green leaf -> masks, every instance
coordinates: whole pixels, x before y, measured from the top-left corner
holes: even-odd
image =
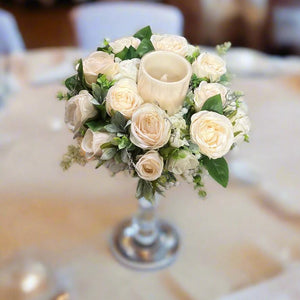
[[[148,40],[150,39],[152,35],[152,31],[150,26],[147,26],[141,29],[137,32],[134,34],[134,38],[135,37],[141,40],[142,41],[144,39],[148,39]]]
[[[178,151],[178,149],[170,146],[169,146],[167,147],[166,147],[159,149],[159,152],[162,157],[166,160],[174,154],[174,152]]]
[[[102,47],[98,47],[97,50],[98,51],[100,51],[105,52],[109,54],[113,53],[113,49],[112,48],[109,44],[109,41],[105,39],[104,38],[103,45]]]
[[[101,149],[112,148],[113,148],[113,144],[111,142],[107,142],[101,145]]]
[[[143,189],[144,181],[141,179],[140,178],[137,185],[136,194],[136,198],[139,199],[143,197]]]
[[[232,110],[225,113],[224,111],[224,115],[229,119],[233,118],[237,113],[237,110]]]
[[[248,143],[250,142],[250,139],[248,134],[244,134],[244,141]]]
[[[208,195],[207,194],[206,191],[202,190],[199,190],[198,193],[199,197],[204,198]]]
[[[125,136],[124,135],[121,139],[120,144],[119,142],[118,147],[120,150],[128,147],[131,143],[129,139]]]
[[[115,82],[107,79],[106,75],[102,74],[99,74],[97,79],[97,83],[94,87],[96,93],[97,94],[93,95],[97,97],[99,102],[102,103],[104,101],[109,89],[113,86]],[[99,87],[96,87],[97,86]]]
[[[83,69],[83,64],[82,59],[79,60],[78,68],[77,70],[78,74],[79,82],[80,80],[82,86],[86,89],[87,88],[85,79]]]
[[[77,94],[82,90],[88,89],[85,82],[83,71],[83,67],[82,60],[79,60],[79,62],[77,70],[77,74],[70,77],[65,80],[65,85],[68,89],[70,91],[69,96],[71,97]]]
[[[107,114],[106,110],[106,106],[102,104],[103,105],[98,105],[95,107],[99,110],[101,119],[104,120],[106,119]]]
[[[127,59],[139,58],[139,56],[136,49],[132,46],[131,45],[128,49],[127,55],[126,58]]]
[[[104,46],[106,47],[99,47],[98,46],[97,51],[107,52],[105,53],[112,54],[113,53],[113,49],[110,47]]]
[[[128,48],[126,47],[121,51],[115,55],[117,57],[121,59],[122,60],[126,60],[136,58],[140,57],[139,56],[136,49],[132,46],[131,46]]]
[[[210,159],[207,157],[203,157],[203,163],[204,167],[208,170],[210,176],[214,179],[221,185],[224,187],[227,187],[229,178],[229,172],[227,163],[225,159],[223,158],[214,159]]]
[[[126,149],[123,149],[121,152],[121,159],[123,163],[128,164],[130,160],[128,153]]]
[[[118,146],[121,141],[121,138],[119,137],[115,137],[111,140],[111,144],[115,146]]]
[[[144,179],[139,179],[136,192],[136,198],[139,199],[143,197],[147,200],[153,203],[155,199],[155,192],[154,190],[151,182],[143,180]]]
[[[220,94],[213,96],[206,100],[201,110],[204,111],[204,110],[208,111],[212,111],[221,114],[223,114],[223,106],[221,96]]]
[[[204,184],[202,180],[202,170],[200,167],[193,176],[194,189],[197,190],[198,194],[201,198],[204,198],[206,195],[206,193],[204,189]]]
[[[242,131],[236,131],[238,132],[234,132],[234,137],[238,136],[241,132],[242,134]]]
[[[124,130],[126,126],[127,120],[120,112],[116,111],[112,117],[111,119],[111,123],[116,126],[116,127],[120,129],[120,131],[124,131]]]
[[[119,164],[123,163],[122,162],[121,156],[121,152],[117,152],[114,157],[115,162]]]
[[[102,121],[97,120],[93,120],[86,123],[86,124],[88,127],[89,128],[93,131],[105,131],[105,129],[106,123]]]
[[[97,104],[101,104],[102,103],[104,99],[102,97],[102,91],[101,87],[97,84],[96,83],[92,83],[92,93],[95,99],[100,103]]]
[[[197,59],[192,56],[187,56],[185,57],[187,61],[191,64]]]
[[[210,82],[209,78],[204,77],[202,78],[197,77],[197,75],[196,74],[192,74],[191,80],[190,82],[190,86],[192,89],[193,90],[197,88],[198,86],[199,88],[200,83],[203,81]]]
[[[109,124],[105,126],[104,125],[105,130],[111,133],[116,133],[120,130],[119,129],[115,124]]]
[[[94,98],[93,98],[91,99],[90,100],[90,101],[93,105],[98,106],[101,104]]]
[[[118,149],[121,150],[126,148],[130,146],[131,144],[130,139],[129,141],[128,137],[123,135],[122,137],[114,137],[111,142],[113,145],[118,146]]]
[[[97,162],[97,166],[96,164],[95,169],[97,169],[102,166],[105,162],[104,160],[100,160]]]
[[[200,50],[197,46],[195,50],[192,54],[193,55],[187,56],[186,55],[186,59],[192,64],[197,58],[200,54]]]
[[[136,48],[136,53],[141,57],[145,55],[147,53],[154,50],[154,47],[152,43],[149,39],[143,39],[137,49]]]
[[[129,143],[131,144],[127,147],[127,151],[133,151],[137,149],[141,149],[139,148],[132,143]]]
[[[66,79],[65,82],[65,86],[71,91],[75,89],[77,84],[77,80],[76,78],[77,76],[75,75],[73,76],[72,76]]]
[[[100,85],[101,89],[103,89],[107,90],[114,85],[115,81],[111,81],[107,79],[106,75],[102,74],[99,74],[97,79],[97,83]]]
[[[126,47],[124,47],[124,49],[116,54],[115,53],[115,57],[117,57],[121,59],[121,60],[125,60],[125,56],[126,57],[128,52],[128,48]]]
[[[62,93],[64,92],[59,91],[56,96],[56,97],[59,101],[63,100],[67,100],[68,99],[67,94]]]
[[[101,156],[101,160],[109,160],[113,158],[117,152],[117,149],[115,148],[105,148],[105,150],[104,148]]]

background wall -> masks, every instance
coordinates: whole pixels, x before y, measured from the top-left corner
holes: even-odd
[[[187,0],[183,1],[175,0],[154,1],[177,6],[183,12],[185,19],[185,35],[190,42],[197,44],[213,45],[229,40],[236,46],[242,46],[257,49],[276,54],[300,54],[300,38],[295,40],[295,34],[300,33],[300,2],[295,0]],[[10,0],[0,2],[1,7],[11,12],[15,15],[27,48],[34,48],[54,46],[75,46],[76,42],[68,15],[71,9],[76,5],[92,1],[78,0]],[[152,0],[144,0],[148,2]]]

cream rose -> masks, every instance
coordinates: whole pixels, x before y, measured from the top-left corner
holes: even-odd
[[[86,83],[89,85],[96,82],[97,79],[99,74],[103,74],[106,75],[109,80],[112,80],[113,76],[118,72],[118,64],[114,62],[114,56],[102,51],[98,51],[91,54],[87,57],[87,58],[83,60],[83,70],[85,77]]]
[[[151,37],[151,41],[156,51],[160,50],[165,51],[169,51],[174,52],[182,56],[186,56],[188,52],[188,45],[187,40],[183,37],[175,35],[165,34],[163,35],[152,35]]]
[[[101,146],[105,143],[110,142],[114,136],[113,134],[110,134],[106,132],[94,132],[90,129],[88,129],[85,134],[82,140],[81,145],[82,150],[86,153],[86,157],[89,159],[93,158],[95,156],[100,156],[102,155],[102,151]]]
[[[218,81],[222,75],[226,73],[226,64],[225,62],[220,56],[206,52],[201,54],[200,55],[195,61],[192,65],[193,72],[200,78],[205,77],[209,78],[212,82]]]
[[[126,37],[118,39],[112,42],[110,42],[110,46],[112,47],[114,53],[116,54],[122,51],[125,47],[129,48],[131,46],[135,48],[136,50],[140,43],[140,40],[137,38],[130,36],[131,37]]]
[[[167,169],[177,175],[183,174],[185,172],[189,170],[192,170],[198,167],[199,163],[198,160],[193,154],[186,150],[180,150],[179,153],[179,158],[170,158],[167,163]]]
[[[204,111],[200,111],[192,116],[191,121],[190,133],[193,142],[198,145],[201,153],[213,159],[219,158],[225,155],[230,149],[232,145],[234,140],[233,127],[229,119],[224,116],[214,112]]]
[[[114,86],[110,88],[106,97],[106,109],[108,114],[111,115],[112,110],[121,112],[126,118],[131,118],[134,111],[143,103],[143,99],[139,95],[137,91],[137,86],[135,82],[131,79],[124,78],[117,82]]]
[[[194,90],[194,99],[196,111],[200,111],[203,105],[207,99],[216,95],[220,94],[223,105],[225,105],[226,101],[226,95],[228,91],[226,87],[221,84],[217,83],[207,83],[206,81],[202,81],[199,87]]]
[[[119,80],[123,78],[128,78],[133,80],[136,82],[137,82],[137,78],[139,65],[140,63],[140,59],[134,58],[135,59],[121,61],[119,64],[119,70],[117,74],[112,78],[115,80]]]
[[[160,108],[156,105],[148,103],[141,105],[133,114],[132,117],[132,121],[130,129],[130,138],[133,144],[143,149],[156,149],[160,148],[165,145],[168,141],[170,137],[171,122],[170,121],[167,114]]]
[[[89,94],[89,92],[85,90],[81,90],[79,94],[71,98],[66,102],[65,113],[65,123],[67,124],[68,128],[75,132],[80,128],[82,124],[90,118],[94,117],[97,113],[97,111],[91,101],[93,98],[93,96]]]
[[[158,152],[154,150],[150,150],[139,158],[138,162],[136,163],[135,168],[140,178],[141,178],[147,181],[153,181],[157,179],[161,176],[163,169],[163,159],[159,154]]]

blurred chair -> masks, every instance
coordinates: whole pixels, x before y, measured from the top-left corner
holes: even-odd
[[[182,34],[184,21],[181,11],[173,6],[156,3],[134,2],[102,2],[83,5],[76,8],[71,12],[71,16],[75,29],[79,46],[82,48],[90,50],[99,46],[104,38],[108,37],[112,40],[125,36],[133,35],[138,30],[145,26],[150,25],[154,33]]]
[[[8,12],[1,9],[0,10],[0,53],[6,53],[19,52],[24,50],[25,48],[23,40],[18,28],[17,24],[13,15]]]
[[[236,46],[244,46],[259,49],[263,49],[264,47],[266,38],[265,31],[268,9],[268,0],[200,0],[203,11],[203,28],[207,27],[210,29],[205,31],[205,42],[211,44],[223,43],[224,41],[229,40]]]

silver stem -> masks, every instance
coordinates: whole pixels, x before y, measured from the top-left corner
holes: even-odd
[[[149,246],[153,244],[158,238],[159,232],[157,219],[156,215],[156,211],[158,204],[157,197],[153,204],[144,198],[138,200],[139,205],[137,214],[132,218],[132,224],[135,228],[136,232],[135,231],[134,237],[135,241],[144,246]]]
[[[153,204],[143,198],[138,200],[138,213],[130,220],[126,220],[119,224],[113,234],[111,242],[111,250],[117,260],[126,266],[139,270],[157,270],[167,266],[175,260],[179,247],[179,236],[177,230],[172,226],[166,222],[157,218],[156,211],[158,204],[158,200],[156,197]]]

